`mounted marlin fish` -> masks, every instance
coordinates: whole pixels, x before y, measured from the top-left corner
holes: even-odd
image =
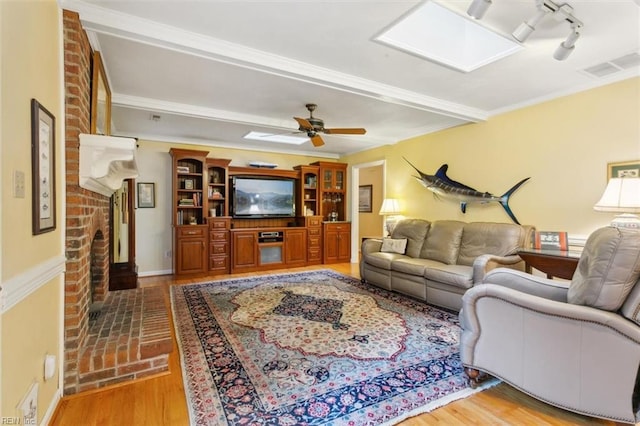
[[[414,176],[421,184],[438,196],[455,199],[460,201],[461,212],[466,213],[466,207],[468,203],[482,203],[497,202],[501,204],[509,216],[516,224],[520,224],[511,210],[508,203],[511,195],[523,184],[530,178],[528,177],[521,180],[500,197],[487,192],[480,192],[470,187],[450,179],[446,174],[448,168],[448,164],[443,164],[438,170],[435,175],[429,175],[422,172],[405,158],[406,161],[418,172],[420,176]]]

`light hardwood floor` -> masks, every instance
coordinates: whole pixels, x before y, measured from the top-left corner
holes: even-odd
[[[170,355],[170,372],[163,375],[86,393],[64,397],[58,406],[50,425],[116,426],[143,425],[147,426],[162,425],[189,425],[178,350],[174,343],[174,350]],[[440,425],[611,425],[616,423],[581,416],[546,405],[504,384],[493,387],[425,414],[410,418],[399,424],[403,426]],[[170,313],[169,286],[187,284],[204,281],[211,277],[176,278],[172,276],[140,278],[140,286],[161,286],[165,288],[165,300]],[[359,278],[359,272],[356,264],[339,264],[335,265],[323,265],[319,268],[329,267],[339,272]],[[310,267],[291,269],[286,271],[318,269]],[[212,278],[219,279],[229,276],[218,276]]]

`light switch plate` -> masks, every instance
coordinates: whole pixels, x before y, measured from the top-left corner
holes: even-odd
[[[13,194],[14,198],[25,198],[25,176],[23,171],[14,170],[13,175]]]

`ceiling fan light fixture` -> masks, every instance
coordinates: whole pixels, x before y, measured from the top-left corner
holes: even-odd
[[[492,3],[492,0],[473,0],[467,11],[468,15],[475,19],[481,19],[485,14]]]

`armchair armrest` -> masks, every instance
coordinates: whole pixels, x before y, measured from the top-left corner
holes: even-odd
[[[380,252],[382,245],[382,239],[368,238],[362,242],[361,249],[361,254],[363,255],[376,252]]]
[[[536,276],[520,271],[504,268],[496,268],[484,276],[482,283],[488,283],[495,284],[532,295],[561,302],[567,302],[567,296],[569,283],[565,281],[558,281]]]
[[[485,275],[491,270],[502,267],[524,271],[524,262],[518,255],[500,256],[488,254],[479,255],[474,261],[473,266],[473,281],[475,285],[482,282]]]

